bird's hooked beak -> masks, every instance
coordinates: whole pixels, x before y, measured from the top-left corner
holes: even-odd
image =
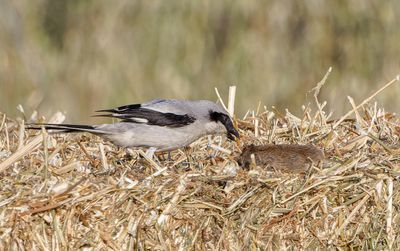
[[[233,119],[233,130],[229,131],[228,132],[228,137],[230,140],[234,140],[236,143],[238,147],[239,145],[239,148],[241,144],[240,140],[240,136],[238,130],[238,126],[237,121],[234,117]]]
[[[239,140],[240,136],[236,126],[234,125],[233,121],[230,117],[226,116],[224,120],[223,118],[221,122],[224,124],[224,125],[227,131],[227,136],[229,140],[235,141]]]
[[[227,137],[231,140],[238,140],[240,137],[239,133],[232,125],[232,128],[227,128]]]

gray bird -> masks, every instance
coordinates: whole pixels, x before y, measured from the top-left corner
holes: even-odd
[[[28,125],[27,129],[40,129],[43,127],[50,130],[57,130],[61,132],[88,132],[99,136],[114,143],[116,145],[124,147],[145,147],[154,149],[154,151],[168,151],[184,147],[205,135],[226,134],[229,139],[233,140],[239,137],[239,133],[235,128],[231,118],[225,110],[219,105],[211,101],[205,100],[200,100],[194,101],[169,99],[171,100],[157,99],[141,104],[134,104],[122,106],[116,108],[96,111],[102,113],[94,116],[103,117],[110,117],[119,119],[122,121],[111,124],[87,125],[65,124],[32,124]]]

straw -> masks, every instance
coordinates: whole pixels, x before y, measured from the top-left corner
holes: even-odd
[[[90,134],[56,134],[52,132],[33,132],[21,129],[22,122],[0,115],[0,192],[0,250],[20,249],[45,250],[242,250],[310,250],[351,249],[400,250],[400,225],[398,225],[400,197],[398,192],[400,172],[399,131],[400,118],[396,115],[388,113],[377,103],[369,103],[372,97],[395,82],[397,77],[358,105],[351,99],[344,98],[337,102],[350,102],[351,110],[336,121],[328,121],[330,112],[323,110],[330,106],[320,101],[315,109],[305,105],[299,115],[288,110],[284,114],[273,108],[268,109],[261,104],[253,113],[250,109],[244,120],[236,120],[242,143],[240,147],[220,136],[203,137],[190,145],[190,162],[187,158],[189,153],[182,150],[172,151],[169,158],[149,158],[142,149],[123,149]],[[278,171],[257,165],[256,156],[250,157],[250,171],[237,166],[242,145],[253,144],[270,144],[312,144],[325,151],[326,160],[319,166],[313,167],[305,174]],[[235,90],[231,88],[226,110],[234,114]],[[96,169],[107,170],[100,176]],[[47,162],[47,176],[42,175]],[[354,113],[356,119],[348,119]],[[321,84],[319,89],[328,87]]]

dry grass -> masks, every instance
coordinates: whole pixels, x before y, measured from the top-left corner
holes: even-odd
[[[35,136],[33,132],[24,132],[21,122],[0,115],[0,250],[74,250],[85,247],[95,250],[146,250],[271,250],[288,247],[312,250],[318,248],[398,250],[400,246],[398,206],[400,202],[398,190],[400,167],[399,139],[400,135],[399,117],[387,113],[377,105],[364,102],[359,108],[350,100],[354,108],[351,113],[334,122],[324,111],[324,104],[319,104],[316,112],[305,106],[303,116],[296,117],[288,112],[268,111],[265,107],[249,112],[243,120],[238,121],[243,143],[311,143],[323,149],[327,157],[323,169],[314,168],[304,175],[270,172],[258,167],[246,172],[236,165],[235,159],[240,153],[240,147],[231,142],[221,142],[221,138],[204,138],[194,143],[189,151],[172,151],[172,160],[151,161],[143,157],[142,151],[120,149],[94,136],[52,135],[42,132]]]

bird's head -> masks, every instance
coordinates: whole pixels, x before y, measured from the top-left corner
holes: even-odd
[[[239,133],[238,132],[233,123],[232,119],[229,115],[225,110],[218,106],[217,109],[210,109],[208,114],[210,122],[216,124],[216,129],[217,133],[222,133],[226,132],[227,133],[227,137],[231,140],[239,139],[240,137]]]

